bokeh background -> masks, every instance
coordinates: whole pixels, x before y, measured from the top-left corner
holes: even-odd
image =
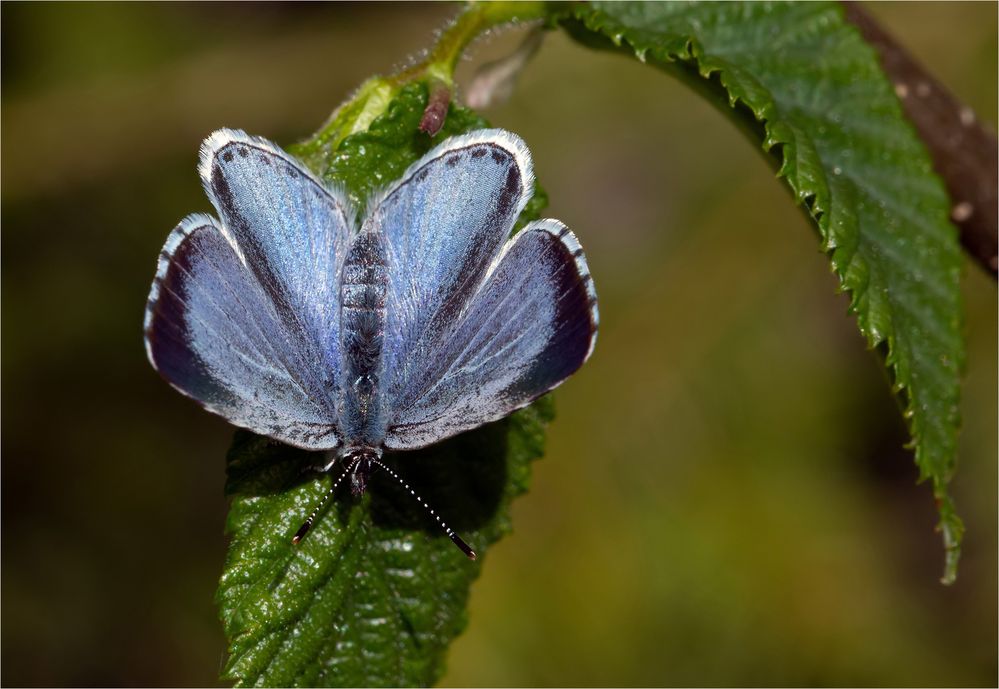
[[[810,228],[760,154],[722,116],[667,76],[620,57],[590,52],[551,34],[507,103],[485,112],[493,122],[525,137],[552,202],[548,212],[574,228],[586,246],[601,298],[602,332],[593,360],[558,391],[546,458],[536,463],[533,490],[514,505],[515,533],[493,549],[472,592],[469,629],[452,647],[445,685],[995,685],[997,678],[997,300],[995,283],[968,261],[963,276],[969,356],[962,403],[964,426],[954,493],[968,530],[960,578],[952,588],[941,587],[942,553],[930,489],[920,485],[880,363],[865,348]],[[287,144],[308,135],[368,75],[388,72],[431,41],[453,4],[2,4],[2,685],[215,685],[225,649],[213,597],[224,554],[224,457],[232,430],[167,387],[145,362],[140,321],[157,254],[169,229],[187,212],[210,210],[195,172],[201,138],[220,126],[239,127]],[[997,8],[994,3],[897,3],[870,7],[934,73],[994,128],[996,121]],[[515,46],[517,36],[501,36],[479,44],[461,74]]]

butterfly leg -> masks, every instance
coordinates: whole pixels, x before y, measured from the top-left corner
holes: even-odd
[[[337,452],[331,450],[323,453],[323,458],[321,463],[303,465],[301,474],[312,473],[323,474],[329,472],[334,466],[338,460]]]

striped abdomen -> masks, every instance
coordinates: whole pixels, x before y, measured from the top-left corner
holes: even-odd
[[[373,232],[363,232],[356,237],[346,257],[341,274],[341,342],[344,368],[341,418],[343,425],[345,447],[358,446],[379,447],[383,441],[386,424],[380,390],[383,363],[382,352],[385,324],[385,307],[388,284],[385,249],[381,234]]]

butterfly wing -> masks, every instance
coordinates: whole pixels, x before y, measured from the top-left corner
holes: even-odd
[[[167,238],[150,294],[145,317],[145,343],[150,363],[177,389],[234,424],[300,447],[334,447],[338,441],[332,429],[335,421],[329,409],[317,403],[299,372],[305,366],[298,351],[283,336],[284,325],[271,300],[213,219],[201,214],[186,218]]]
[[[338,346],[339,290],[337,279],[353,227],[351,212],[342,194],[329,190],[296,160],[267,140],[250,136],[240,131],[223,129],[211,135],[202,145],[199,169],[205,189],[220,215],[223,228],[291,331],[304,337],[297,345],[303,348],[314,365],[301,373],[331,393],[336,390],[336,375],[341,369],[340,351]]]
[[[145,322],[147,352],[154,367],[177,389],[239,426],[306,449],[328,449],[338,445],[336,401],[340,365],[338,341],[339,303],[336,276],[351,231],[347,206],[338,195],[327,190],[296,161],[266,141],[227,129],[214,134],[202,145],[200,171],[207,190],[222,219],[221,224],[206,215],[191,216],[179,225],[166,241],[148,302]]]
[[[596,295],[583,252],[574,235],[557,220],[545,220],[531,224],[506,243],[500,256],[494,261],[483,284],[471,298],[448,337],[421,358],[419,370],[412,372],[404,394],[395,400],[385,445],[394,449],[415,449],[505,416],[559,385],[584,363],[595,345],[598,322]]]
[[[509,235],[515,221],[529,199],[533,182],[530,155],[520,138],[501,130],[486,130],[448,139],[417,162],[378,200],[371,203],[365,227],[380,231],[385,239],[389,272],[384,343],[385,380],[382,391],[389,410],[396,408],[425,374],[426,358],[447,337]]]

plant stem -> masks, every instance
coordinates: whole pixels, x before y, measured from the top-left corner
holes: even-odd
[[[423,61],[389,78],[398,86],[427,77],[438,80],[450,86],[453,82],[453,75],[461,56],[470,43],[486,31],[503,24],[528,22],[545,18],[548,13],[547,2],[519,2],[506,0],[469,3],[464,10],[443,33]]]
[[[320,169],[329,153],[347,136],[366,129],[374,119],[383,113],[399,90],[408,83],[424,81],[441,96],[446,94],[448,103],[453,90],[454,72],[461,57],[468,45],[485,32],[505,24],[535,21],[545,18],[552,11],[547,2],[540,1],[520,2],[509,0],[469,2],[465,8],[442,33],[425,58],[414,65],[387,77],[374,77],[366,81],[349,100],[340,105],[321,128],[311,137],[295,146],[292,151],[313,169]],[[446,113],[446,108],[434,114],[442,120]],[[428,133],[436,133],[427,128]]]
[[[943,178],[953,202],[951,218],[960,230],[960,239],[966,251],[995,279],[999,270],[999,249],[997,205],[997,172],[999,156],[995,135],[984,126],[969,107],[963,104],[935,79],[865,10],[856,2],[844,2],[845,16],[878,53],[882,66],[895,88],[906,115],[915,127],[930,153],[937,173]]]

